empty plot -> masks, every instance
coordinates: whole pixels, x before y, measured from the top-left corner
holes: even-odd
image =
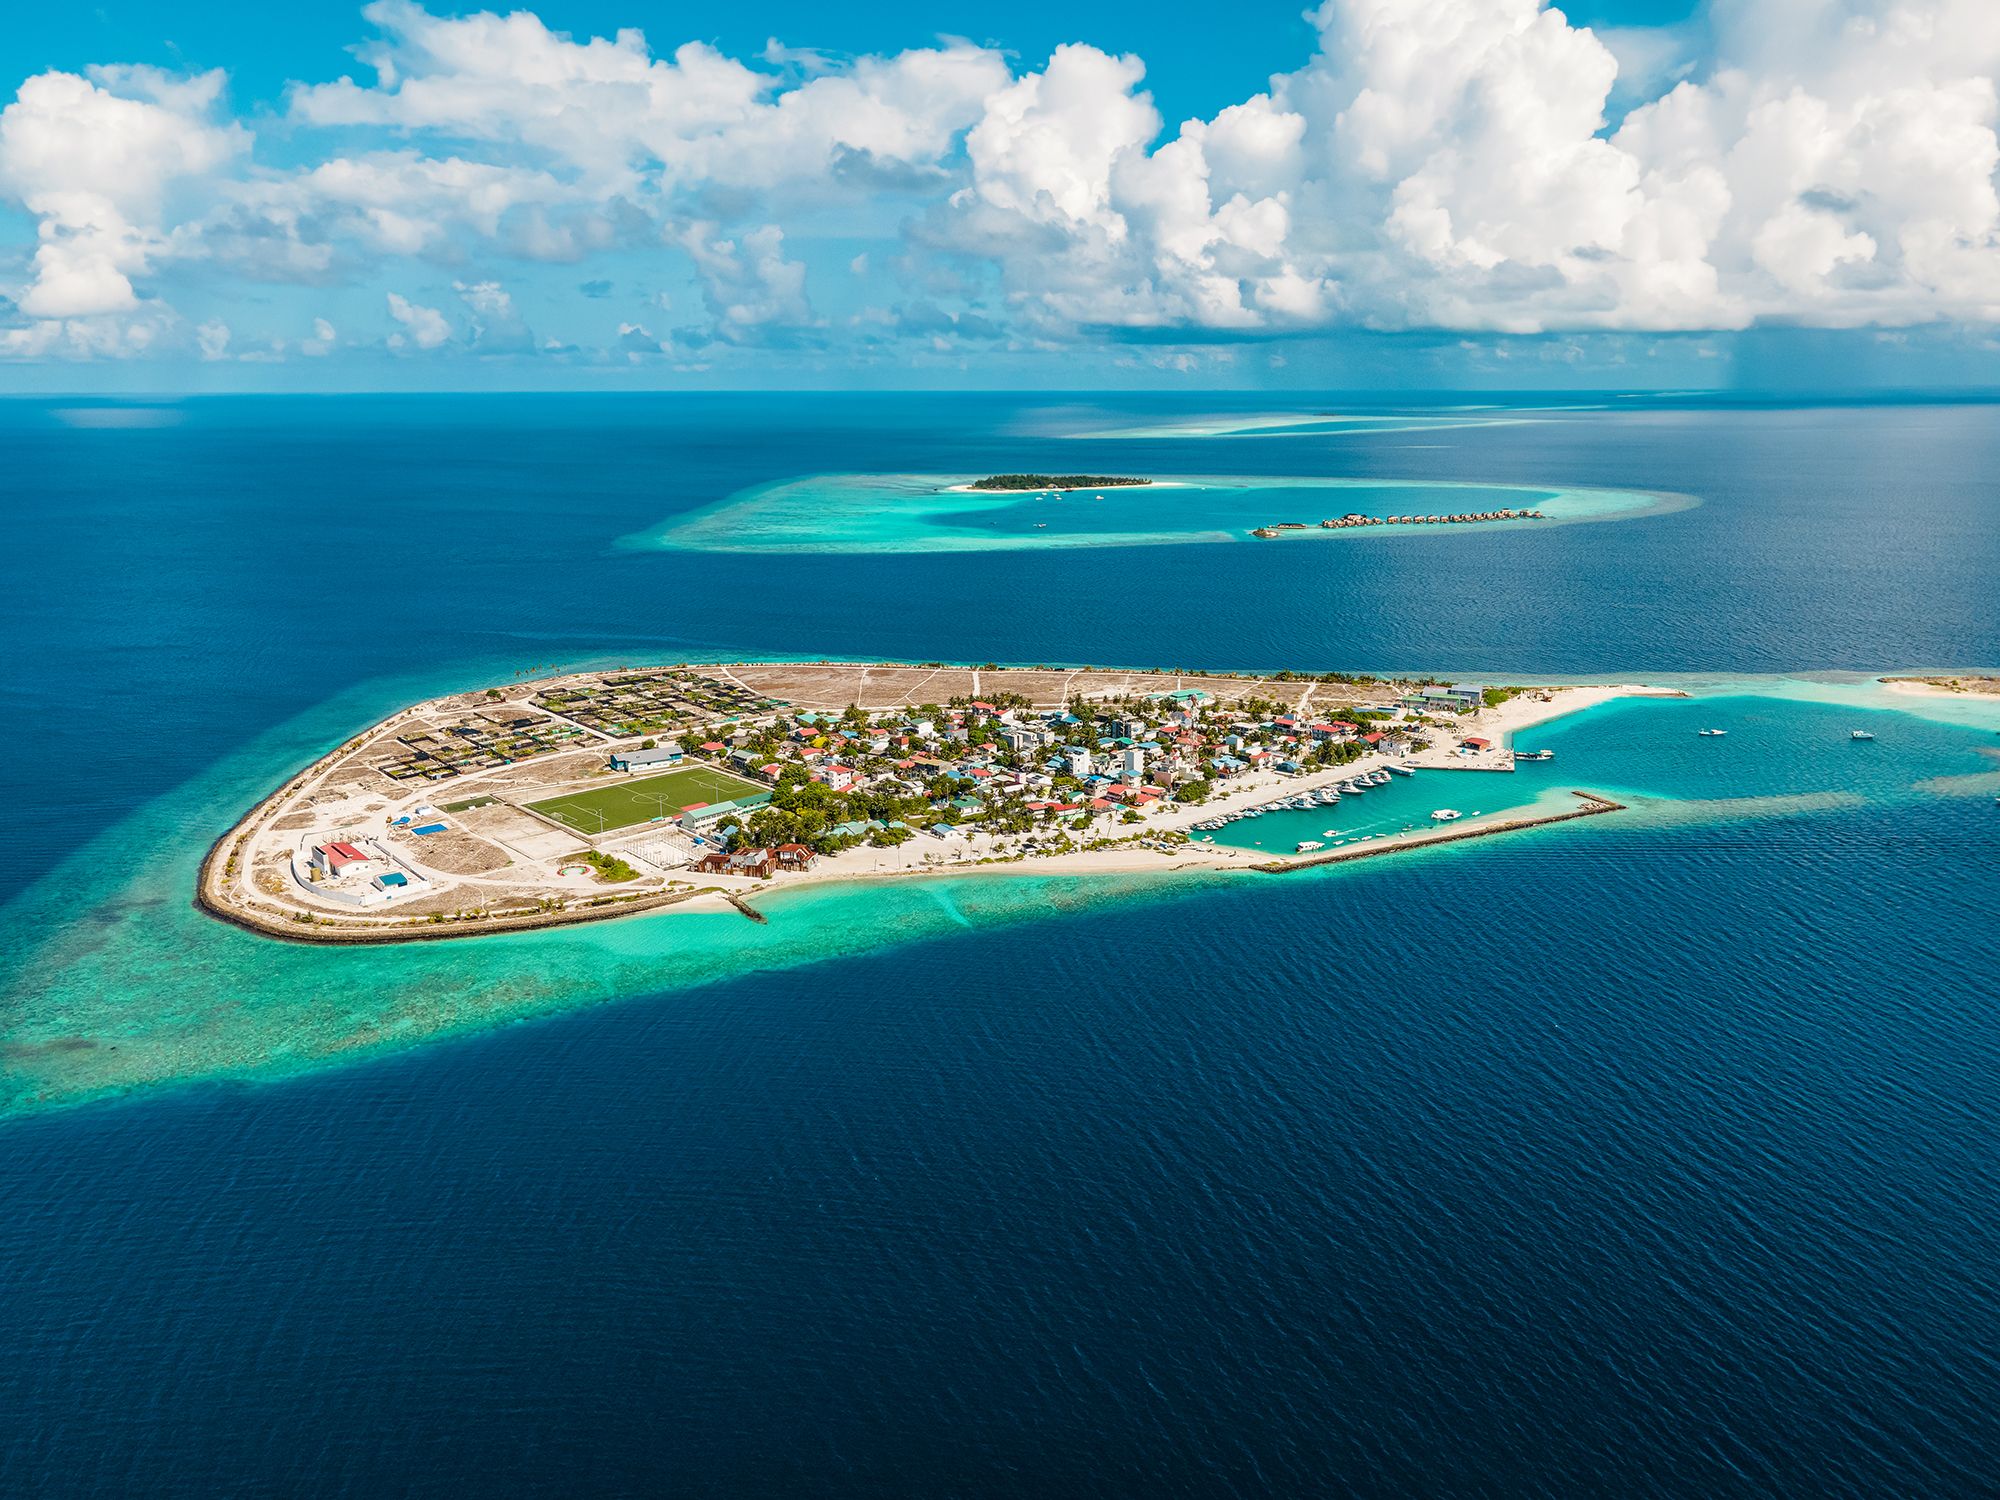
[[[529,810],[583,833],[596,834],[672,816],[692,805],[732,800],[761,790],[753,783],[710,767],[693,765],[655,776],[612,783],[527,804]]]

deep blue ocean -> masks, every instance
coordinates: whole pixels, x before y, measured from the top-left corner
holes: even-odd
[[[1592,826],[1317,879],[1088,907],[546,1017],[276,1080],[194,1082],[0,1121],[0,1493],[27,1495],[753,1495],[1964,1496],[1993,1493],[2000,1468],[2000,818],[1990,796],[1917,795],[1895,763],[1788,754],[1787,736],[1844,736],[1845,712],[1727,699],[1731,739],[1655,741],[1646,706],[1538,735],[1608,780],[1686,802],[1685,826]],[[215,834],[202,778],[330,702],[355,704],[352,726],[424,692],[557,664],[772,655],[1618,677],[2000,668],[2000,407],[1621,401],[1499,425],[1257,438],[1066,438],[1213,412],[1355,409],[1306,401],[667,396],[207,400],[160,406],[0,402],[2,792],[0,963],[30,952],[29,895],[129,857],[121,828],[200,851]],[[1605,524],[1332,544],[863,556],[693,554],[620,545],[679,514],[791,475],[1024,470],[1396,478],[1674,491],[1698,506]],[[1964,732],[1895,714],[1876,747],[1966,778],[1990,764]]]

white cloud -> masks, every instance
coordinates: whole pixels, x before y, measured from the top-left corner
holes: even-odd
[[[249,147],[243,127],[209,122],[224,82],[219,71],[181,79],[142,67],[90,69],[90,77],[51,71],[27,79],[0,116],[0,187],[39,220],[32,281],[17,300],[22,311],[35,318],[66,319],[136,311],[142,301],[132,281],[169,250],[168,197],[182,180],[206,175]]]
[[[226,358],[232,335],[230,328],[219,320],[211,320],[198,326],[195,332],[200,357],[205,361],[216,361]]]
[[[439,310],[414,303],[395,293],[388,293],[387,301],[390,314],[407,332],[407,341],[424,350],[436,349],[451,338],[451,326]],[[392,344],[400,348],[404,335],[392,335]]]
[[[766,187],[867,168],[888,171],[930,168],[977,115],[984,96],[1007,82],[1008,71],[999,54],[962,43],[864,59],[786,89],[780,76],[757,71],[699,41],[657,58],[638,29],[580,41],[550,30],[530,11],[441,18],[406,0],[375,0],[363,13],[383,36],[358,54],[377,73],[373,85],[349,80],[294,90],[290,115],[301,123],[324,126],[374,126],[525,145],[564,164],[597,191],[636,192],[650,175],[672,184]]]
[[[1717,0],[1688,26],[1590,31],[1539,0],[1323,0],[1311,14],[1318,50],[1260,92],[1201,119],[1164,123],[1144,85],[1144,62],[1076,42],[1018,74],[1000,52],[958,41],[851,60],[773,44],[749,62],[697,41],[657,50],[636,30],[579,39],[551,30],[530,10],[441,17],[408,0],[374,0],[359,77],[293,88],[285,162],[258,161],[252,132],[225,117],[223,75],[114,66],[32,75],[0,114],[0,196],[34,221],[0,283],[26,325],[0,330],[0,355],[105,357],[204,347],[172,304],[242,278],[323,286],[360,280],[390,262],[421,260],[466,302],[464,339],[440,310],[390,298],[403,345],[488,352],[539,347],[488,265],[518,283],[526,262],[574,262],[672,244],[692,258],[708,321],[674,338],[749,346],[826,338],[806,284],[845,265],[907,310],[933,306],[943,324],[1045,342],[1099,327],[1217,340],[1343,325],[1497,331],[1734,329],[1765,320],[1836,326],[2000,322],[2000,8],[1990,0]],[[296,345],[308,356],[333,350],[332,333]]]
[[[694,222],[684,227],[675,238],[693,259],[702,284],[704,303],[712,319],[711,335],[726,342],[742,344],[783,341],[816,323],[805,289],[805,265],[783,257],[783,230],[771,224],[733,237],[723,236],[712,222]]]
[[[1727,6],[1708,81],[1679,83],[1605,132],[1620,61],[1601,39],[1535,0],[1326,0],[1314,14],[1322,52],[1261,95],[1154,146],[1136,63],[1073,47],[993,99],[968,140],[975,180],[940,239],[958,252],[991,257],[1018,307],[1059,320],[1260,328],[1351,318],[1386,327],[1431,326],[1530,332],[1550,328],[1734,328],[1763,317],[1835,323],[2000,316],[2000,219],[1994,187],[2000,12],[1984,0],[1788,0]],[[1683,71],[1684,34],[1650,51],[1623,34],[1616,52],[1638,59],[1663,83]]]

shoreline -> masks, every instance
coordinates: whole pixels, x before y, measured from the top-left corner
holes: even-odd
[[[799,475],[751,486],[618,539],[619,548],[737,554],[881,555],[1069,547],[1203,545],[1254,540],[1245,534],[1250,499],[1277,489],[1324,494],[1328,504],[1347,504],[1342,495],[1390,488],[1411,498],[1396,503],[1410,510],[1432,502],[1425,496],[1447,491],[1465,497],[1450,504],[1480,507],[1543,509],[1543,525],[1601,524],[1669,514],[1704,504],[1700,495],[1660,489],[1403,478],[1366,479],[1318,475],[1201,474],[1182,471],[1134,485],[975,489],[974,480],[936,473],[832,473]],[[1098,494],[1109,501],[1112,490],[1217,491],[1219,510],[1214,516],[1186,519],[1170,530],[1148,529],[1137,520],[1131,530],[1112,532],[995,533],[977,526],[945,526],[940,498],[986,501],[986,511],[1027,504],[1034,496]],[[884,493],[892,493],[904,521],[891,528],[850,525],[854,508],[879,521]],[[1307,528],[1321,536],[1427,534],[1430,527]],[[1528,522],[1493,520],[1461,525],[1490,530]]]
[[[1971,673],[1954,675],[1881,677],[1876,679],[1888,692],[1901,695],[1976,701],[1982,698],[2000,698],[2000,676]]]
[[[1580,815],[1576,809],[1537,814],[1530,805],[1498,810],[1471,826],[1445,828],[1342,850],[1334,858],[1253,856],[1253,851],[1212,841],[1158,842],[1162,837],[1185,839],[1189,825],[1266,800],[1277,787],[1302,792],[1338,782],[1394,757],[1377,754],[1298,776],[1256,772],[1202,803],[1180,806],[1089,846],[1045,853],[993,851],[993,835],[974,831],[961,847],[940,852],[914,841],[887,850],[864,844],[819,857],[813,869],[763,878],[722,873],[693,886],[680,878],[621,895],[615,885],[578,887],[574,906],[567,887],[558,905],[489,914],[402,914],[386,905],[379,914],[304,904],[296,893],[260,892],[240,863],[299,818],[298,806],[312,808],[324,783],[368,745],[407,720],[485,700],[476,689],[406,706],[334,747],[289,777],[212,842],[197,871],[193,905],[206,916],[256,935],[305,946],[371,946],[540,931],[671,912],[711,913],[732,905],[752,920],[763,919],[744,899],[830,884],[993,875],[1104,876],[1245,871],[1270,873],[1527,828]],[[1511,771],[1513,735],[1622,696],[1687,696],[1677,690],[1628,684],[1531,688],[1454,726],[1469,734],[1475,725],[1495,746],[1470,761],[1442,746],[1400,757],[1423,769]],[[1353,696],[1357,686],[1298,679],[1197,677],[1175,678],[1295,697],[1301,710],[1322,690]],[[1153,679],[1148,675],[1085,668],[1063,673],[1063,686],[1078,677]],[[903,664],[837,664],[862,676],[912,672]],[[975,668],[943,668],[971,678],[976,693],[981,673]],[[563,830],[556,841],[589,845],[592,840]],[[601,756],[612,744],[601,736],[585,746]],[[735,681],[728,667],[701,663],[702,668]],[[541,688],[567,680],[556,677],[529,686]],[[260,867],[272,880],[267,848]],[[641,837],[627,826],[613,837]]]

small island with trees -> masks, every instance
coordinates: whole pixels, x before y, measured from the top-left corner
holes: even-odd
[[[979,479],[971,483],[967,488],[977,491],[1030,491],[1092,489],[1114,487],[1146,486],[1152,483],[1151,479],[1136,477],[1080,475],[1002,474]]]

